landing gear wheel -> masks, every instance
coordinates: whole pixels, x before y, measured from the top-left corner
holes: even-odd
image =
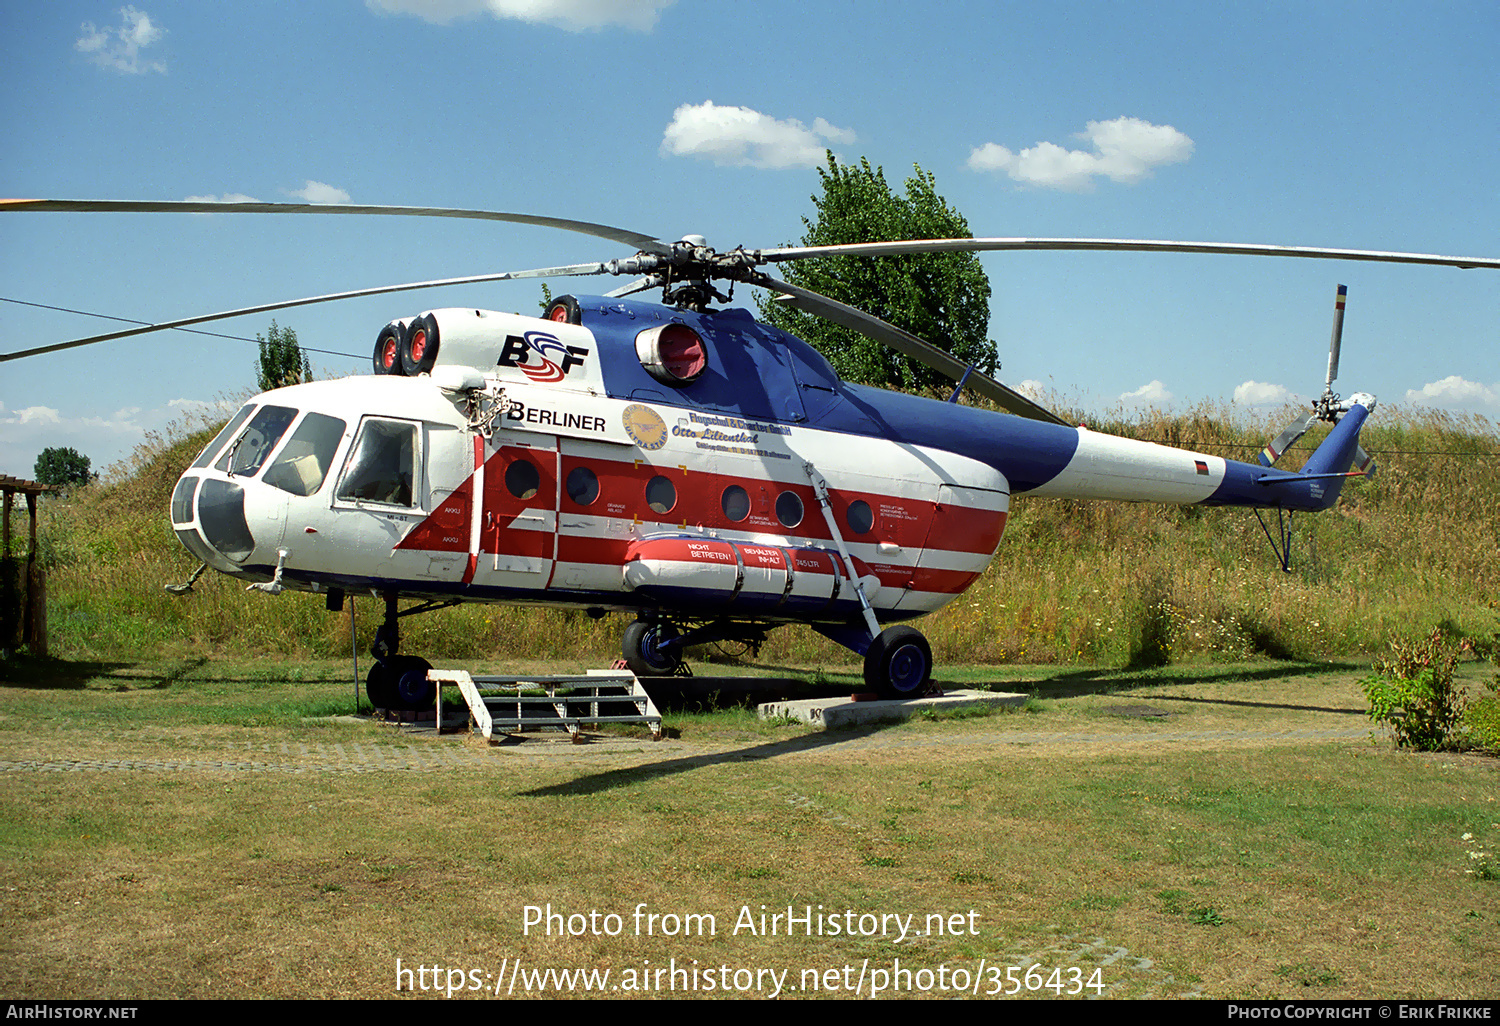
[[[932,668],[932,657],[929,642],[919,631],[907,626],[893,626],[882,631],[869,648],[864,662],[864,679],[868,687],[886,699],[909,699],[921,697],[928,690]]]
[[[393,680],[385,664],[377,662],[371,668],[367,676],[366,692],[372,707],[378,710],[387,710],[396,708],[396,695]]]
[[[394,688],[399,708],[419,711],[428,709],[434,704],[437,686],[426,677],[431,667],[430,663],[418,657],[402,656],[394,660]]]
[[[437,687],[426,677],[431,664],[418,657],[401,656],[374,664],[367,677],[366,692],[374,708],[396,711],[412,710],[416,711],[425,710],[433,704]]]
[[[681,650],[675,647],[667,647],[666,643],[679,636],[677,629],[669,623],[638,620],[626,627],[622,640],[622,655],[632,672],[639,676],[668,676],[676,673],[682,663]]]

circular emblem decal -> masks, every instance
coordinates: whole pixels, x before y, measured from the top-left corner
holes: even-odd
[[[632,404],[623,411],[622,418],[623,425],[630,438],[642,448],[648,451],[654,451],[663,447],[667,440],[667,429],[664,421],[655,411],[644,405]]]

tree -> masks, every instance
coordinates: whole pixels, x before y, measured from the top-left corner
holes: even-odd
[[[256,335],[260,346],[258,386],[262,392],[285,386],[311,381],[312,375],[309,361],[301,351],[294,329],[279,327],[273,319],[266,336]]]
[[[43,450],[35,462],[33,474],[36,481],[43,484],[65,487],[87,484],[97,476],[91,472],[91,460],[70,447],[50,447]]]
[[[943,253],[912,256],[819,258],[780,265],[787,281],[843,302],[895,325],[991,375],[998,364],[994,342],[987,338],[990,286],[976,253]],[[801,244],[809,246],[912,239],[972,237],[965,219],[936,192],[934,175],[914,164],[915,175],[905,181],[905,196],[894,195],[881,170],[862,158],[858,166],[840,165],[829,151],[826,168],[819,169],[823,195],[811,197],[817,209],[816,220],[802,219],[807,230]],[[809,342],[822,353],[845,380],[913,389],[949,385],[948,378],[856,332],[766,298],[758,299],[762,319]]]

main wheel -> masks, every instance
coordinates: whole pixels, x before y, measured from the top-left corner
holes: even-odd
[[[867,685],[883,697],[893,699],[908,699],[920,697],[926,693],[931,678],[932,658],[930,646],[927,640],[919,631],[907,626],[895,626],[886,629],[874,640],[865,657],[864,678]]]
[[[638,620],[627,626],[622,639],[622,655],[630,669],[639,676],[667,676],[676,672],[682,664],[681,649],[674,646],[669,647],[667,643],[676,638],[679,632],[669,623]]]

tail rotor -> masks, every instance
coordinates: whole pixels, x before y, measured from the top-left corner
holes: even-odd
[[[1321,396],[1311,403],[1311,411],[1288,424],[1259,454],[1258,460],[1263,466],[1270,467],[1318,421],[1335,424],[1350,407],[1331,388],[1338,374],[1347,290],[1347,286],[1340,283],[1337,287],[1335,310],[1324,391]],[[1373,458],[1361,447],[1356,447],[1354,462],[1356,469],[1370,477],[1374,472]]]

